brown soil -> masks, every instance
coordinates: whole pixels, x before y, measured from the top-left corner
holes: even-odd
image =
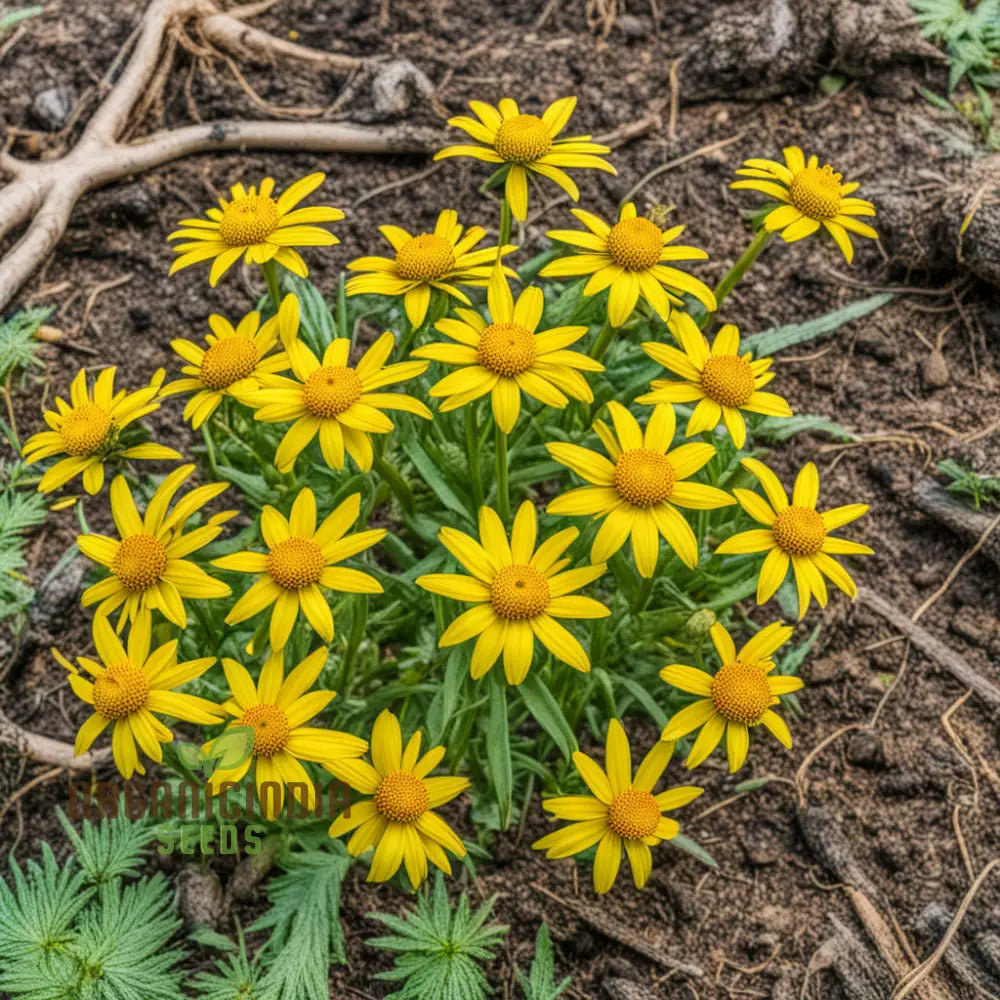
[[[570,862],[548,863],[527,846],[547,825],[536,807],[521,836],[501,836],[472,893],[501,893],[498,916],[513,927],[491,976],[502,996],[512,995],[513,962],[526,969],[539,919],[547,919],[557,944],[557,972],[575,977],[570,996],[596,998],[848,997],[832,972],[807,966],[838,920],[865,935],[837,878],[802,838],[792,777],[808,752],[840,727],[867,722],[903,660],[903,645],[881,618],[838,597],[803,625],[825,624],[811,662],[790,754],[764,741],[737,781],[770,774],[780,779],[743,796],[715,761],[697,773],[707,792],[682,818],[720,863],[717,872],[668,847],[659,849],[649,889],[639,894],[624,877],[600,909],[626,940],[649,936],[668,955],[703,969],[700,979],[674,973],[580,919],[573,905],[593,902],[585,871]],[[994,292],[952,273],[903,273],[879,247],[865,241],[850,272],[828,244],[772,246],[725,310],[745,333],[818,315],[885,285],[910,287],[873,316],[778,361],[779,382],[796,412],[823,414],[860,433],[897,437],[843,450],[801,435],[771,456],[786,481],[807,457],[817,460],[828,505],[867,500],[873,508],[856,533],[878,553],[855,566],[858,582],[912,613],[942,582],[969,545],[916,512],[906,497],[913,481],[941,457],[962,458],[985,474],[1000,475],[999,319]],[[494,217],[476,190],[483,173],[470,161],[457,161],[351,208],[368,191],[427,169],[423,158],[324,157],[305,154],[197,157],[83,199],[58,250],[21,295],[59,308],[53,320],[79,347],[46,346],[46,369],[17,389],[14,408],[22,436],[40,428],[40,400],[52,400],[80,365],[116,360],[135,384],[172,360],[169,341],[201,327],[210,310],[239,314],[249,291],[238,278],[207,294],[203,268],[167,278],[171,224],[238,179],[268,173],[282,183],[311,170],[326,170],[331,200],[348,210],[339,246],[309,253],[313,277],[328,293],[342,264],[363,252],[381,252],[377,224],[399,222],[419,231],[447,204],[471,222]],[[583,3],[386,3],[387,26],[374,2],[287,0],[254,22],[318,48],[412,59],[435,84],[440,107],[459,114],[468,100],[514,95],[531,108],[575,92],[579,127],[599,135],[641,118],[669,93],[669,68],[717,6],[702,0],[631,5],[604,39],[588,30]],[[935,901],[953,914],[975,874],[1000,851],[996,820],[1000,794],[996,714],[973,695],[951,717],[956,743],[940,719],[965,690],[935,663],[911,650],[903,682],[893,691],[871,735],[844,734],[818,754],[808,771],[808,803],[825,808],[829,831],[845,837],[885,919],[895,921],[919,959],[938,943],[916,930],[921,911]],[[650,169],[707,144],[741,134],[740,141],[657,176],[639,194],[640,208],[673,204],[691,242],[711,251],[705,274],[717,280],[746,244],[748,199],[726,187],[742,157],[772,155],[789,142],[822,152],[878,202],[919,148],[929,175],[955,155],[946,140],[928,140],[925,123],[973,144],[973,133],[929,110],[917,87],[944,88],[941,67],[891,65],[827,98],[811,76],[767,101],[685,100],[683,67],[675,132],[659,126],[615,150],[619,176],[578,174],[583,200],[608,210]],[[102,74],[135,25],[142,4],[52,1],[4,59],[0,127],[35,130],[29,107],[37,91],[68,84],[83,94]],[[28,728],[69,740],[81,714],[46,646],[87,640],[72,592],[49,605],[4,685],[5,710]],[[976,556],[921,621],[995,683],[1000,682],[997,566]],[[388,963],[362,943],[378,929],[364,914],[404,905],[392,888],[366,886],[357,868],[342,899],[351,965],[332,969],[331,997],[385,995],[371,975]],[[0,823],[1,854],[34,855],[41,835],[62,843],[51,817],[65,790],[52,781],[29,791]],[[329,106],[344,81],[331,75],[252,65],[246,77],[274,105]],[[191,98],[202,118],[260,116],[223,64],[193,69]],[[30,546],[34,579],[42,579],[72,542],[74,514],[51,517]],[[993,876],[973,903],[958,941],[997,921],[1000,880]],[[183,83],[191,63],[181,54],[163,116],[148,129],[190,121]],[[152,417],[156,438],[184,449],[193,441],[174,404]],[[561,203],[528,224],[523,243],[531,253],[545,246],[544,229],[569,221]],[[949,373],[946,386],[931,389],[922,370],[940,336]],[[79,329],[87,296],[98,284],[127,275],[131,280],[98,296],[86,329]],[[440,127],[442,119],[431,102],[411,108],[410,121]],[[14,153],[53,148],[52,135],[19,136]],[[937,981],[957,997],[987,996],[948,974]]]

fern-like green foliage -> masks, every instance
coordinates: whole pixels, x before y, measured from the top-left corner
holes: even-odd
[[[944,45],[949,59],[949,96],[964,78],[968,78],[979,98],[983,125],[987,127],[992,114],[992,100],[987,91],[1000,88],[1000,73],[998,69],[1000,57],[1000,0],[983,0],[967,3],[962,0],[909,0],[925,36]]]
[[[331,962],[346,963],[345,945],[339,921],[340,886],[352,860],[340,842],[333,842],[327,850],[290,854],[280,862],[285,869],[284,874],[270,880],[266,890],[271,907],[248,929],[252,931],[270,929],[272,934],[255,959],[268,967],[260,986],[264,994],[277,1000],[327,1000],[329,995],[328,970]]]
[[[236,952],[216,961],[213,971],[197,973],[191,984],[196,992],[197,1000],[272,1000],[272,994],[262,986],[259,966],[248,958],[244,939],[241,933],[238,947],[228,939],[214,933],[201,931],[193,934],[192,938],[204,944],[230,949]]]
[[[527,977],[517,969],[517,974],[520,986],[526,1000],[557,1000],[568,988],[571,982],[571,977],[567,976],[558,983],[554,980],[554,955],[550,936],[546,924],[542,922],[536,935],[535,953],[529,975]]]
[[[43,495],[18,487],[19,480],[24,477],[25,467],[23,463],[0,462],[0,621],[21,615],[34,596],[34,591],[22,573],[26,566],[24,555],[25,533],[45,520],[46,507]]]
[[[26,369],[31,366],[43,366],[38,358],[36,353],[40,345],[34,336],[37,330],[53,311],[51,307],[24,309],[0,323],[0,381],[4,381],[16,369]]]
[[[396,953],[394,969],[378,974],[376,978],[403,984],[389,996],[395,1000],[483,1000],[490,995],[488,982],[479,964],[495,957],[494,948],[500,944],[509,929],[505,926],[487,923],[492,913],[496,896],[471,912],[467,897],[463,892],[454,910],[450,906],[443,878],[438,873],[432,893],[419,894],[416,909],[403,918],[379,913],[368,915],[384,924],[393,934],[368,939],[366,943],[371,946]]]
[[[60,866],[48,845],[43,842],[41,862],[29,861],[23,869],[11,858],[9,883],[0,879],[0,995],[18,1000],[178,1000],[182,975],[175,968],[184,953],[168,946],[180,925],[172,911],[172,892],[163,875],[129,881],[111,872],[130,873],[139,857],[139,837],[126,819],[96,829],[85,821],[82,834],[72,840],[82,858],[72,855]]]
[[[79,834],[62,810],[57,810],[57,816],[82,868],[90,882],[100,885],[119,877],[139,877],[139,866],[149,854],[149,846],[156,836],[155,830],[148,820],[131,821],[127,818],[125,797],[120,797],[117,816],[112,819],[102,819],[99,824],[85,821]]]

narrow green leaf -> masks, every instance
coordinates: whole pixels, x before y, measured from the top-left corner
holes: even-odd
[[[682,834],[678,834],[668,842],[694,857],[706,865],[712,868],[718,868],[718,864],[708,851],[692,839]]]
[[[518,691],[530,713],[553,741],[565,759],[569,760],[578,747],[573,731],[562,711],[546,684],[532,670],[520,686]]]
[[[415,437],[403,437],[402,444],[404,449],[425,482],[443,504],[451,510],[465,517],[471,517],[470,512],[441,475],[437,466],[420,444]]]
[[[506,681],[502,669],[496,668],[490,672],[489,714],[486,733],[488,761],[500,811],[502,828],[506,829],[510,823],[512,803],[512,765],[508,717]]]

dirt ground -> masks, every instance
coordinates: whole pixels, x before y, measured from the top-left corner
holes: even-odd
[[[765,740],[735,782],[715,759],[698,772],[707,792],[681,819],[720,864],[714,872],[666,846],[657,852],[650,886],[640,894],[623,878],[593,917],[585,872],[571,862],[549,863],[528,848],[547,823],[535,808],[524,831],[500,838],[473,894],[501,893],[497,915],[513,928],[490,974],[501,996],[513,995],[513,964],[526,969],[539,919],[548,921],[557,947],[557,973],[573,975],[572,997],[665,1000],[758,997],[782,1000],[858,998],[819,950],[843,924],[874,957],[835,860],[847,850],[875,908],[919,960],[940,940],[923,915],[933,903],[954,915],[974,876],[1000,852],[997,710],[963,686],[933,660],[906,645],[880,616],[838,597],[823,614],[813,609],[800,633],[822,621],[790,753]],[[739,140],[656,175],[637,195],[640,209],[672,204],[692,243],[710,250],[704,280],[717,280],[746,245],[749,198],[726,187],[742,158],[773,155],[792,142],[831,160],[873,200],[901,193],[899,179],[920,155],[930,178],[956,163],[955,145],[928,137],[928,125],[972,149],[978,140],[972,127],[932,110],[918,88],[944,91],[946,70],[934,60],[890,63],[826,97],[818,84],[824,65],[765,101],[684,96],[687,58],[678,71],[676,120],[670,128],[671,63],[686,51],[716,3],[629,3],[605,37],[588,25],[587,12],[610,4],[427,0],[423,3],[286,0],[254,20],[262,28],[320,49],[410,59],[436,87],[433,100],[414,100],[405,119],[438,129],[470,100],[513,96],[532,111],[569,92],[580,98],[574,125],[600,137],[661,108],[661,121],[614,150],[619,176],[578,171],[583,201],[607,211],[656,166],[736,135]],[[940,586],[970,545],[916,510],[909,490],[942,457],[958,458],[987,475],[1000,475],[1000,316],[995,289],[952,268],[929,273],[900,265],[891,239],[860,245],[851,269],[825,242],[772,246],[724,311],[746,333],[809,318],[886,287],[899,292],[883,309],[777,361],[778,383],[796,412],[822,414],[871,439],[847,449],[820,437],[799,436],[776,450],[772,461],[786,480],[810,457],[819,463],[824,505],[868,501],[873,509],[853,533],[877,552],[852,568],[859,583],[910,614]],[[267,173],[281,184],[312,170],[327,170],[326,197],[349,213],[337,230],[343,244],[309,253],[312,276],[328,292],[340,267],[360,253],[382,253],[379,223],[429,228],[441,207],[455,206],[464,222],[494,218],[476,188],[484,175],[472,161],[450,161],[431,171],[427,158],[253,154],[194,157],[83,198],[58,249],[24,289],[19,302],[51,302],[71,342],[44,348],[46,367],[15,394],[15,414],[22,437],[41,428],[40,403],[63,391],[78,366],[118,358],[134,384],[171,362],[170,339],[200,331],[210,310],[238,314],[248,295],[238,279],[206,295],[203,268],[166,277],[172,255],[165,241],[175,219],[199,212],[233,181]],[[0,63],[0,134],[9,129],[15,156],[49,155],[63,141],[33,118],[32,100],[46,88],[68,86],[85,99],[136,25],[142,3],[52,0]],[[8,714],[26,727],[69,741],[82,715],[47,647],[87,636],[73,574],[45,596],[0,694]],[[920,621],[992,683],[1000,683],[1000,573],[982,554],[971,559]],[[164,106],[151,111],[142,131],[218,118],[262,116],[223,62],[197,63],[181,50]],[[366,886],[357,868],[344,892],[342,911],[352,964],[332,970],[331,997],[378,997],[389,991],[370,977],[389,962],[362,943],[378,929],[364,914],[402,906],[392,888]],[[246,78],[270,106],[329,107],[341,92],[343,75],[244,64]],[[60,780],[31,789],[0,822],[0,843],[21,859],[36,854],[40,833],[61,845],[51,810],[66,797]],[[955,941],[972,954],[984,931],[1000,922],[1000,873],[994,872],[969,908]],[[69,511],[50,519],[29,546],[34,579],[42,579],[70,544],[75,517]],[[531,254],[545,247],[545,229],[570,223],[566,203],[536,201],[521,243]],[[166,405],[151,418],[156,439],[183,449],[192,442],[177,405]],[[841,727],[867,725],[893,676],[906,669],[871,728],[846,732],[815,754],[798,789],[794,777],[813,749]],[[984,975],[977,987],[944,966],[936,985],[958,999],[994,996]],[[926,366],[933,345],[941,345],[947,372],[936,380]],[[754,792],[733,794],[735,783],[769,774],[774,780]],[[345,111],[372,120],[366,90]],[[933,208],[920,188],[911,192],[913,214]],[[91,291],[120,277],[127,281],[101,292],[87,310]],[[669,959],[699,968],[700,976],[670,968]],[[16,777],[23,783],[45,769],[31,765]],[[1000,977],[986,956],[976,968]]]

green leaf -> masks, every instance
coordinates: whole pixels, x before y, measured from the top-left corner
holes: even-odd
[[[665,728],[669,717],[660,707],[653,696],[640,684],[632,678],[623,675],[615,678],[615,682],[623,687],[647,712],[659,728]]]
[[[492,779],[500,811],[502,827],[506,829],[510,823],[512,803],[512,765],[508,716],[506,679],[501,668],[494,668],[489,675],[490,690],[489,699],[489,712],[486,731],[486,750]]]
[[[408,436],[402,439],[403,448],[426,483],[445,507],[467,518],[471,516],[465,504],[461,501],[441,475],[437,466],[414,436]]]
[[[231,770],[244,763],[252,753],[255,741],[255,728],[248,726],[234,726],[228,728],[208,744],[203,759],[210,760],[217,759],[216,768],[224,770]]]
[[[428,710],[426,720],[430,742],[435,745],[440,742],[451,719],[461,693],[466,664],[466,656],[459,646],[450,651],[446,661],[445,677]]]
[[[0,16],[0,31],[6,30],[16,25],[22,21],[35,16],[43,12],[44,7],[39,5],[22,8]]]
[[[718,868],[718,864],[708,851],[692,839],[682,834],[678,834],[669,840],[669,843],[694,857],[706,865],[712,868]]]
[[[834,332],[842,326],[870,314],[883,306],[893,298],[892,293],[881,293],[854,302],[841,308],[802,323],[790,324],[769,330],[744,338],[741,347],[741,351],[752,351],[758,357],[772,355],[782,350]]]
[[[574,733],[557,702],[546,685],[534,671],[529,671],[528,675],[519,687],[518,691],[530,713],[553,741],[565,759],[570,760],[573,754],[578,748]]]
[[[766,417],[757,423],[753,431],[754,439],[769,443],[776,443],[785,441],[798,434],[810,432],[827,434],[839,441],[858,441],[859,436],[841,425],[820,415],[804,414],[796,414],[791,417]]]

